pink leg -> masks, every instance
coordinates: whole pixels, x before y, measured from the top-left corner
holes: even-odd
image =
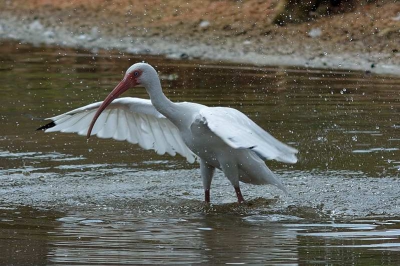
[[[244,203],[245,200],[244,199],[242,195],[241,191],[239,187],[235,187],[235,191],[238,199],[238,203]]]
[[[206,203],[210,203],[210,189],[206,189],[205,192],[205,201]]]

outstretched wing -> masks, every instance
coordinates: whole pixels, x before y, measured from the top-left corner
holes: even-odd
[[[201,116],[210,129],[226,143],[233,148],[240,149],[252,149],[263,159],[275,160],[287,163],[296,163],[297,159],[296,155],[297,150],[279,141],[260,127],[245,115],[239,111],[235,109],[223,107],[214,107],[210,108],[205,108],[200,111]]]
[[[147,150],[152,149],[161,155],[167,153],[173,156],[177,153],[185,157],[191,163],[195,161],[196,157],[186,145],[181,136],[177,127],[165,117],[155,109],[150,100],[128,97],[116,99],[102,112],[94,126],[91,135],[96,135],[100,138],[111,138],[122,141],[126,140],[131,143],[138,144],[143,148]],[[102,102],[97,102],[68,112],[54,117],[45,119],[53,121],[37,130],[43,129],[47,132],[56,132],[77,133],[80,135],[86,135],[91,121]]]

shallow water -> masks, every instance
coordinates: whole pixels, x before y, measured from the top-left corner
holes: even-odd
[[[398,265],[400,246],[400,201],[399,196],[400,150],[400,77],[380,76],[366,73],[278,67],[267,68],[202,61],[178,61],[157,57],[124,55],[110,52],[90,53],[61,48],[39,48],[13,43],[3,43],[0,47],[0,128],[0,243],[1,247],[0,264],[59,264],[76,265],[99,264],[321,264],[344,263],[384,265]],[[287,196],[274,187],[242,184],[242,191],[248,203],[238,206],[231,186],[219,171],[212,183],[212,206],[204,206],[202,185],[197,164],[189,164],[179,157],[162,156],[122,142],[93,138],[87,142],[85,138],[72,134],[45,134],[34,130],[43,123],[42,119],[103,99],[119,81],[128,66],[144,59],[158,68],[166,95],[176,101],[193,101],[213,106],[230,106],[239,109],[276,137],[300,150],[299,163],[295,165],[267,162],[271,169],[282,179],[291,195]],[[138,87],[125,95],[146,98],[145,90]]]

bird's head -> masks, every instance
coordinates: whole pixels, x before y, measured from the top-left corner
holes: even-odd
[[[117,85],[105,99],[97,111],[95,115],[92,120],[87,133],[87,138],[89,138],[94,125],[96,121],[100,115],[113,100],[129,89],[137,86],[141,85],[147,88],[150,87],[152,82],[159,82],[156,70],[150,65],[146,63],[136,63],[129,68],[126,72],[124,77],[121,82]]]
[[[128,87],[124,91],[130,88],[135,86],[142,85],[145,87],[147,87],[151,86],[151,82],[155,80],[159,80],[155,77],[157,77],[157,73],[155,69],[150,65],[146,63],[137,63],[128,68],[128,69],[125,74],[124,78],[116,88],[122,84],[123,86],[127,86]]]

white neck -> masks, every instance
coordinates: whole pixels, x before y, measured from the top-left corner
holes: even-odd
[[[149,95],[152,103],[155,108],[162,114],[172,121],[173,121],[174,116],[175,118],[177,113],[176,107],[177,108],[176,104],[169,100],[165,95],[162,90],[160,81],[158,77],[158,76],[155,78],[151,79],[151,81],[146,84],[144,84],[147,92]]]

